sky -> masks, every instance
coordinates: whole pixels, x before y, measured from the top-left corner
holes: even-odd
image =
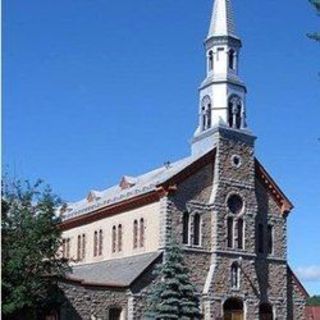
[[[208,31],[212,0],[27,0],[3,0],[3,166],[12,176],[32,179],[43,178],[50,184],[55,192],[66,201],[75,201],[85,197],[91,189],[100,190],[118,182],[123,175],[137,175],[188,155],[190,151],[189,141],[196,127],[198,102],[198,88],[205,75],[205,58],[203,42]],[[233,0],[238,32],[243,40],[239,73],[248,86],[247,110],[249,126],[257,137],[256,155],[296,206],[288,219],[289,262],[311,294],[320,293],[320,75],[320,45],[306,37],[306,33],[320,29],[320,20],[307,0],[271,0],[267,1]]]

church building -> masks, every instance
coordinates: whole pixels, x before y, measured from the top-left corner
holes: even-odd
[[[228,320],[303,320],[305,304],[308,294],[289,267],[287,257],[287,224],[293,205],[255,155],[255,137],[247,125],[246,86],[239,74],[241,40],[236,31],[231,0],[215,0],[208,34],[205,43],[206,76],[199,89],[198,125],[192,138],[190,154],[182,159],[136,177],[123,176],[116,185],[102,191],[90,191],[86,198],[76,203],[69,203],[60,210],[62,221],[60,226],[63,232],[62,256],[71,260],[72,271],[60,285],[65,297],[57,318],[64,320],[80,319],[137,320],[145,319],[147,295],[154,280],[153,269],[161,262],[168,243],[173,237],[182,245],[185,261],[191,271],[190,276],[199,294],[203,319]]]

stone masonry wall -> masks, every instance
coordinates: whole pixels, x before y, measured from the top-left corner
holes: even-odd
[[[109,289],[96,287],[85,287],[80,285],[68,283],[60,283],[60,287],[63,291],[65,296],[65,301],[61,307],[60,312],[60,320],[91,320],[93,315],[94,316],[101,319],[107,319],[106,317],[108,309],[114,307],[119,307],[123,309],[122,320],[126,320],[127,318],[128,294],[126,290]]]

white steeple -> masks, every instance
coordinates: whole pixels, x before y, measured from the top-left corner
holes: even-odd
[[[199,89],[199,124],[192,141],[192,152],[197,153],[202,152],[211,147],[213,142],[210,136],[218,126],[222,126],[235,130],[239,130],[246,131],[246,89],[245,85],[241,80],[238,74],[239,68],[239,55],[242,44],[240,38],[236,35],[234,18],[232,9],[231,0],[215,0],[213,8],[210,26],[208,35],[205,41],[207,71],[206,76]]]
[[[233,12],[230,0],[216,0],[214,4],[212,14],[210,26],[208,35],[208,39],[214,36],[231,36],[236,37],[235,24],[234,19]]]

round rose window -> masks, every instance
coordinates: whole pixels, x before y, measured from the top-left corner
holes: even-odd
[[[227,204],[230,211],[234,214],[238,214],[242,211],[243,207],[243,201],[241,197],[235,194],[232,194],[228,199]]]

